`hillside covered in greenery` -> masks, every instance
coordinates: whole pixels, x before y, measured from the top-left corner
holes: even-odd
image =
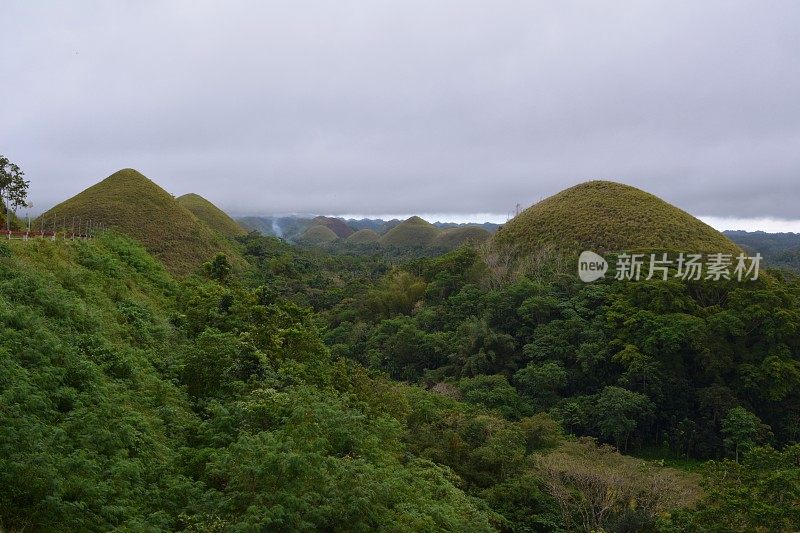
[[[520,255],[545,250],[577,256],[582,250],[592,250],[599,253],[644,250],[683,251],[689,253],[728,253],[737,254],[741,252],[735,244],[723,235],[698,219],[653,195],[627,185],[606,181],[589,181],[562,191],[533,205],[502,226],[492,239],[495,247],[509,249]]]
[[[187,274],[200,267],[204,261],[218,252],[226,253],[236,266],[244,266],[230,242],[213,231],[154,182],[133,169],[123,169],[73,197],[57,205],[40,216],[37,223],[43,223],[48,227],[55,226],[59,231],[71,228],[73,223],[79,225],[88,221],[101,222],[105,225],[133,238],[144,245],[147,250],[160,259],[171,273]]]
[[[194,251],[200,265],[178,276],[123,229],[100,232],[94,240],[0,241],[0,531],[301,531],[305,530],[674,532],[679,531],[795,531],[800,522],[800,278],[779,270],[749,282],[697,280],[581,283],[576,277],[539,269],[509,271],[496,264],[490,251],[470,240],[448,253],[386,255],[372,237],[349,248],[303,247],[252,232],[224,244],[233,254]],[[419,230],[436,238],[445,232],[412,218],[398,235]],[[333,229],[319,223],[307,228],[344,247]],[[150,191],[169,215],[177,205]]]
[[[764,261],[767,265],[777,268],[785,268],[800,273],[800,234],[788,232],[782,233],[768,233],[761,231],[750,232],[744,231],[724,231],[725,235],[751,254],[760,253],[764,257]]]
[[[247,231],[223,211],[206,199],[199,195],[190,193],[176,198],[177,203],[191,212],[202,222],[211,229],[228,238],[244,235]]]

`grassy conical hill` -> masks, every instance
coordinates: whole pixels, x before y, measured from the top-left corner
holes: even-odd
[[[318,225],[313,225],[306,230],[298,239],[299,242],[306,245],[310,245],[314,246],[327,244],[337,240],[338,238],[335,232],[326,226]]]
[[[546,249],[561,253],[578,255],[583,249],[601,252],[612,252],[638,250],[658,250],[713,253],[740,253],[739,248],[725,236],[693,216],[653,195],[628,185],[606,181],[591,181],[567,189],[530,207],[503,226],[492,239],[492,244],[522,253]]]
[[[387,232],[382,236],[380,241],[383,245],[387,246],[403,248],[408,247],[425,247],[430,246],[441,231],[441,230],[428,222],[417,216],[413,216],[394,227]]]
[[[363,229],[358,231],[347,237],[346,242],[352,244],[365,244],[378,243],[381,237],[374,231],[370,229]]]
[[[248,233],[237,222],[211,202],[199,195],[191,193],[179,197],[175,200],[182,206],[193,213],[197,218],[213,230],[228,238],[233,238]]]
[[[444,230],[434,239],[433,244],[434,247],[446,249],[454,249],[466,243],[475,244],[483,242],[489,239],[491,235],[488,231],[482,228],[473,226],[464,226],[466,227],[449,228]]]
[[[347,225],[342,219],[333,217],[317,216],[312,221],[312,225],[319,225],[324,226],[332,230],[336,234],[338,238],[346,238],[353,234],[354,230]]]
[[[216,234],[179,203],[168,193],[152,181],[134,169],[123,169],[49,210],[40,217],[49,226],[54,219],[58,227],[71,228],[73,219],[84,223],[89,220],[101,223],[141,242],[147,250],[160,259],[170,271],[176,274],[189,274],[220,251],[226,253],[234,265],[242,265],[243,261],[229,241]]]

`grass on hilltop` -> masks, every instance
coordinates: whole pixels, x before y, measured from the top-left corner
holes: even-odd
[[[381,237],[374,231],[370,229],[363,229],[358,231],[347,237],[346,242],[350,244],[367,244],[378,243]]]
[[[417,216],[413,216],[394,227],[387,232],[381,237],[380,242],[385,246],[400,248],[429,247],[441,231],[433,225]]]
[[[693,216],[653,195],[633,187],[609,181],[591,181],[567,189],[530,207],[503,226],[493,237],[492,245],[499,248],[510,248],[521,254],[547,249],[566,254],[577,254],[586,249],[601,253],[640,250],[655,250],[737,254],[742,251],[725,236]]]
[[[432,246],[448,250],[454,249],[465,244],[478,244],[484,242],[490,238],[491,234],[486,230],[482,228],[474,226],[459,227],[444,229],[433,241]]]
[[[147,250],[160,259],[171,273],[181,275],[191,273],[216,254],[223,251],[234,265],[242,268],[245,263],[231,243],[199,221],[192,213],[182,206],[166,191],[134,169],[123,169],[42,214],[37,224],[43,222],[50,227],[54,220],[57,228],[71,228],[74,220],[76,224],[90,220],[104,224],[139,241]]]
[[[312,221],[312,225],[317,225],[324,226],[332,230],[338,238],[346,238],[353,234],[354,230],[347,225],[342,219],[333,217],[317,216]]]
[[[334,231],[327,227],[322,225],[314,225],[307,229],[297,240],[302,244],[313,246],[327,244],[335,241],[339,238]]]
[[[228,238],[234,238],[246,234],[246,230],[240,226],[237,222],[211,202],[199,195],[190,193],[176,198],[176,202],[191,212],[201,221],[213,230]]]

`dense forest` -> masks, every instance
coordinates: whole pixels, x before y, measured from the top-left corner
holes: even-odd
[[[761,253],[767,263],[775,267],[780,267],[800,272],[800,234],[794,233],[768,233],[761,231],[748,232],[744,231],[725,231],[724,234],[732,240],[749,251]]]
[[[798,281],[778,272],[748,286],[696,283],[578,284],[572,279],[521,276],[500,282],[475,248],[464,247],[440,257],[410,259],[304,250],[254,233],[238,239],[249,268],[236,269],[222,253],[208,260],[201,273],[177,279],[131,239],[109,231],[92,241],[11,241],[0,246],[0,527],[4,530],[86,531],[114,529],[206,531],[251,530],[560,531],[794,530],[800,523],[800,488],[798,432]]]

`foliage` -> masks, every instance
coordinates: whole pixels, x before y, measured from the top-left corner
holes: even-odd
[[[223,283],[227,281],[232,269],[226,255],[219,252],[212,261],[203,264],[205,272],[210,278]]]
[[[780,451],[769,447],[756,447],[744,453],[743,460],[739,463],[726,459],[722,461],[712,461],[706,466],[703,487],[705,495],[696,510],[679,512],[669,521],[675,529],[720,532],[738,532],[797,531],[800,526],[800,445],[795,444]]]
[[[567,278],[520,278],[498,285],[479,250],[463,247],[441,256],[401,260],[383,255],[328,254],[253,234],[237,237],[251,270],[230,269],[228,254],[206,254],[207,275],[173,279],[155,259],[129,239],[110,231],[92,242],[11,241],[0,250],[0,530],[366,530],[647,531],[797,529],[798,471],[796,441],[800,435],[800,285],[793,279],[767,276],[755,283],[661,282],[581,284]],[[680,465],[739,451],[739,461],[713,461],[702,469],[705,492],[701,499],[696,477],[663,466],[662,461],[628,458],[602,442]],[[776,449],[755,446],[770,437]]]
[[[585,531],[642,531],[653,530],[658,518],[672,509],[691,506],[698,500],[700,493],[694,478],[663,467],[645,464],[638,460],[617,454],[609,446],[598,446],[590,438],[574,442],[567,442],[538,460],[537,467],[561,511],[563,522],[567,528]]]
[[[24,173],[19,166],[11,162],[4,156],[0,154],[0,203],[6,204],[13,210],[26,204],[28,189],[30,182],[23,179]]]
[[[721,426],[721,432],[723,436],[726,449],[734,454],[735,460],[738,464],[740,452],[745,451],[763,441],[764,437],[769,433],[769,427],[761,423],[757,416],[742,407],[736,407],[731,409],[722,421]]]

